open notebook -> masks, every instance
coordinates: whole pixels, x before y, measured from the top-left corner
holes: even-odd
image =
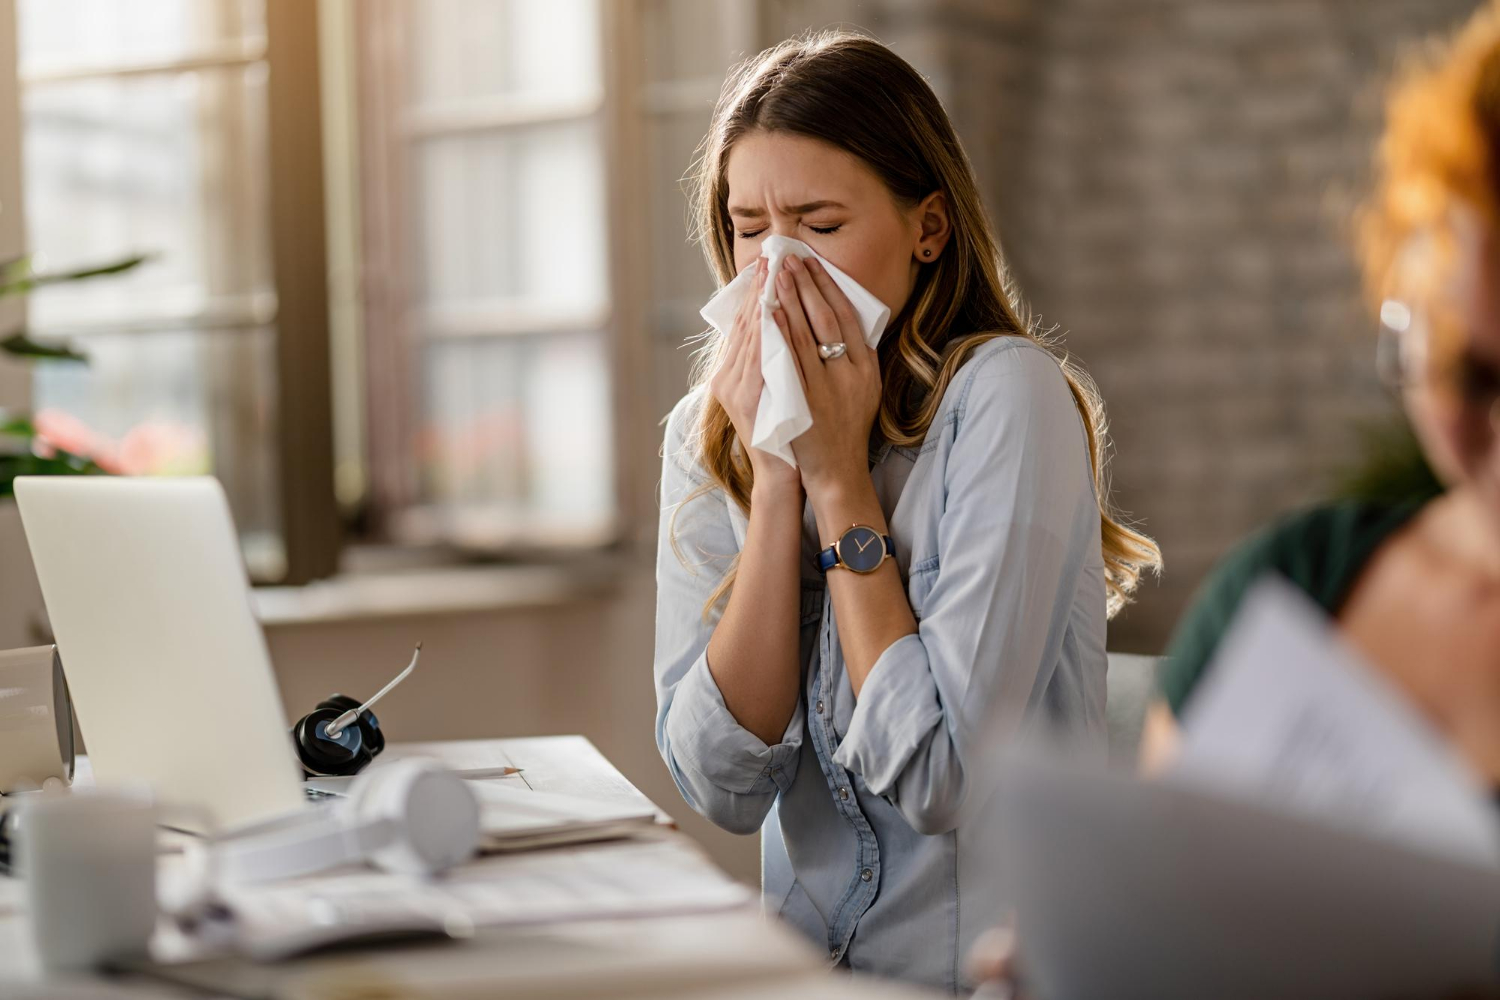
[[[233,915],[232,925],[184,932],[167,926],[152,943],[155,961],[171,964],[199,959],[229,946],[244,956],[267,962],[332,945],[424,935],[465,937],[469,928],[505,924],[531,924],[576,919],[710,911],[740,906],[753,899],[753,893],[715,870],[707,860],[656,837],[619,840],[656,830],[657,811],[643,796],[590,798],[530,789],[517,779],[471,779],[468,783],[481,805],[481,852],[487,855],[430,880],[349,866],[326,873],[260,884],[221,885],[219,898]],[[307,784],[335,799],[347,789],[348,779],[314,779]],[[532,850],[605,840],[621,841],[600,849]]]
[[[157,963],[179,964],[230,952],[259,961],[275,961],[329,946],[378,942],[405,937],[467,937],[479,928],[713,912],[749,906],[756,893],[717,870],[707,858],[670,840],[648,838],[595,847],[491,854],[431,879],[351,867],[328,873],[264,883],[222,886],[218,900],[234,918],[223,926],[181,929],[164,922],[152,944],[152,956]]]

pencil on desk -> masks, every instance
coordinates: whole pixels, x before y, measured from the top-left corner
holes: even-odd
[[[479,768],[457,769],[456,773],[461,777],[467,779],[485,779],[505,777],[521,774],[523,769],[515,767],[494,767],[492,768]]]

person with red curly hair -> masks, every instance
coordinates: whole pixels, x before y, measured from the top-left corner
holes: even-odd
[[[1148,768],[1168,758],[1174,745],[1176,716],[1193,696],[1245,591],[1263,572],[1277,571],[1318,603],[1370,666],[1404,693],[1482,779],[1500,789],[1500,279],[1500,6],[1488,5],[1451,39],[1424,49],[1398,73],[1388,96],[1386,130],[1376,152],[1376,186],[1360,218],[1360,250],[1368,294],[1380,320],[1379,367],[1400,400],[1435,480],[1431,489],[1407,498],[1346,501],[1293,514],[1252,538],[1220,563],[1179,625],[1161,676],[1161,698],[1148,719],[1142,757]]]
[[[1160,692],[1148,715],[1140,753],[1143,770],[1157,772],[1175,752],[1178,715],[1196,692],[1245,593],[1265,572],[1276,572],[1315,600],[1370,667],[1396,686],[1481,778],[1500,790],[1500,0],[1482,8],[1455,36],[1421,50],[1397,75],[1387,97],[1385,132],[1376,152],[1376,185],[1359,219],[1359,248],[1370,305],[1380,319],[1376,359],[1383,377],[1398,394],[1430,472],[1404,478],[1431,484],[1406,496],[1344,501],[1291,514],[1252,537],[1219,563],[1179,623],[1159,678]],[[1016,983],[1018,963],[1024,968],[1024,926],[1018,950],[1014,931],[1001,927],[982,935],[968,957],[971,978]]]

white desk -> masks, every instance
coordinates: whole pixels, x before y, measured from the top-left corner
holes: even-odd
[[[828,973],[821,953],[788,928],[759,916],[757,903],[696,915],[571,921],[531,927],[491,928],[465,943],[351,951],[262,966],[227,961],[194,967],[189,974],[213,991],[206,993],[134,979],[122,982],[82,981],[67,984],[69,997],[224,995],[329,1000],[353,997],[569,997],[707,997],[742,1000],[793,995],[899,1000],[929,995],[901,986]],[[558,737],[390,745],[386,755],[433,755],[457,767],[519,766],[527,786],[590,796],[648,801],[584,737]],[[0,996],[21,998],[64,995],[39,979],[21,906],[20,883],[0,878]],[[718,873],[696,845],[670,827],[670,819],[658,808],[662,829],[657,832],[680,861],[682,878],[719,878]],[[631,841],[574,846],[553,852],[560,860],[586,853],[590,861],[615,855],[628,859]]]

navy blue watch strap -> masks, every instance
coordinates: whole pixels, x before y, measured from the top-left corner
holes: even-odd
[[[817,562],[819,572],[826,573],[837,565],[838,558],[835,546],[829,546],[818,553]]]
[[[819,571],[826,574],[830,570],[840,564],[835,544],[830,546],[818,552],[817,565]],[[881,536],[884,544],[885,552],[890,558],[895,558],[896,554],[893,538],[887,534]]]

